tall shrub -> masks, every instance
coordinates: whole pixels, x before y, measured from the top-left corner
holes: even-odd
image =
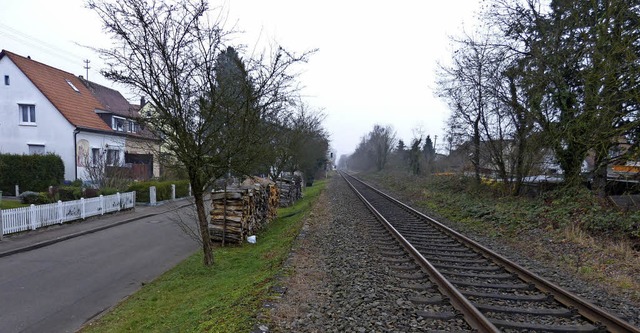
[[[36,155],[0,154],[0,190],[4,193],[13,193],[15,190],[15,185],[19,185],[21,191],[27,190],[37,192],[46,191],[49,186],[53,186],[61,184],[64,179],[64,164],[60,156],[54,154]]]

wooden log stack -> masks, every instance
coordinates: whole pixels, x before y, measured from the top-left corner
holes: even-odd
[[[276,217],[279,197],[277,188],[274,183],[264,179],[256,178],[247,179],[242,185],[231,186],[224,190],[216,190],[211,195],[212,200],[211,219],[209,226],[211,237],[214,242],[222,242],[224,237],[224,243],[243,243],[247,236],[252,235],[269,222]]]
[[[302,197],[303,184],[301,175],[296,174],[284,176],[277,180],[277,184],[280,195],[280,207],[287,207],[292,205],[298,200]]]

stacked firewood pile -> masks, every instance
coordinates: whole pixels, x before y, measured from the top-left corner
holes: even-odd
[[[212,240],[216,242],[233,243],[242,243],[250,235],[254,233],[276,217],[279,197],[276,185],[268,180],[257,178],[251,178],[239,185],[230,185],[226,190],[216,190],[211,195],[212,200],[211,219],[209,226]]]
[[[302,197],[303,185],[302,177],[298,173],[293,175],[289,175],[283,176],[277,180],[277,184],[280,194],[280,207],[287,207],[292,205],[298,200]]]

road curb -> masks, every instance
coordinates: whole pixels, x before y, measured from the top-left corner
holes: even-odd
[[[190,203],[188,204],[184,204],[174,208],[168,209],[154,213],[150,213],[143,215],[127,219],[110,224],[79,232],[70,234],[52,239],[43,241],[19,248],[14,249],[3,252],[0,252],[0,258],[20,253],[25,252],[44,247],[57,243],[78,237],[104,230],[142,219],[165,213],[170,211],[180,209],[194,204]]]

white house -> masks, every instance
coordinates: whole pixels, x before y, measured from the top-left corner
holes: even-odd
[[[109,105],[105,106],[92,90],[88,88],[91,83],[72,74],[5,50],[0,53],[0,153],[23,154],[33,154],[54,153],[60,155],[65,165],[65,180],[87,179],[85,164],[99,154],[106,153],[107,159],[111,165],[120,166],[125,165],[132,142],[147,141],[154,144],[158,141],[145,134],[131,121],[122,115],[113,117],[114,112]],[[144,156],[150,156],[153,165],[153,153],[147,152]],[[135,154],[141,155],[141,148],[136,148]],[[144,161],[149,164],[149,157]],[[155,171],[158,167],[150,166]],[[153,176],[159,176],[154,171]]]

